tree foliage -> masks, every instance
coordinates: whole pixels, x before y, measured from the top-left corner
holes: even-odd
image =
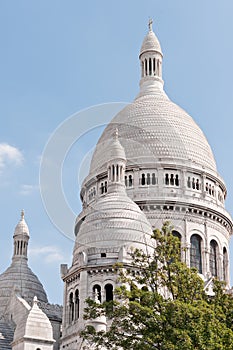
[[[132,251],[132,264],[128,267],[118,264],[117,268],[119,276],[119,285],[114,292],[115,298],[113,302],[98,304],[88,298],[85,313],[85,319],[93,319],[105,314],[111,323],[106,332],[96,332],[93,326],[87,326],[82,335],[87,342],[92,345],[94,349],[104,349],[150,350],[154,349],[163,350],[217,350],[223,349],[228,350],[233,349],[233,301],[232,296],[226,293],[222,282],[214,280],[214,296],[209,297],[204,288],[204,283],[195,269],[189,268],[180,260],[180,244],[179,239],[173,236],[171,225],[167,221],[160,230],[155,230],[151,239],[156,241],[155,249],[149,254],[140,250]]]

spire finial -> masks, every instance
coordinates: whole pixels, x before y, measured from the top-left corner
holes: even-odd
[[[24,218],[24,214],[25,215],[24,209],[22,209],[21,212],[21,220],[25,219]]]
[[[149,20],[148,25],[150,33],[152,30],[153,32],[152,23],[153,25],[153,21],[150,17]]]

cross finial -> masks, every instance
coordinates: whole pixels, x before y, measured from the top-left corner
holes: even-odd
[[[149,31],[153,31],[152,24],[153,24],[153,20],[150,18],[148,23]]]
[[[23,208],[21,211],[21,218],[23,221],[24,217],[24,213],[25,215]]]

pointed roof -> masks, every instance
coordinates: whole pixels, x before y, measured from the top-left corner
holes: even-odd
[[[25,332],[24,336],[31,338],[35,338],[53,342],[53,332],[51,324],[48,318],[44,312],[39,308],[38,303],[37,297],[35,296],[33,300],[33,305],[29,313],[25,326]]]
[[[121,144],[118,137],[118,128],[116,128],[113,134],[113,139],[111,143],[110,148],[109,161],[114,161],[112,160],[119,159],[126,160],[126,157],[124,149]]]
[[[45,313],[40,309],[38,305],[38,301],[35,295],[33,299],[33,304],[31,309],[28,304],[29,310],[28,315],[22,316],[21,320],[17,324],[14,336],[14,343],[22,339],[26,340],[30,339],[34,341],[44,342],[49,343],[47,342],[54,343],[53,335],[53,331],[51,323]]]
[[[162,52],[159,40],[158,39],[153,31],[152,26],[152,20],[150,20],[149,23],[149,30],[143,41],[141,48],[139,57],[144,53],[148,51],[154,51],[159,52],[162,56]]]

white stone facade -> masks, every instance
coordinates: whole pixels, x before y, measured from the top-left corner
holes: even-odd
[[[105,129],[97,144],[91,163],[89,174],[84,181],[81,191],[83,209],[77,218],[75,228],[76,240],[73,253],[73,263],[69,269],[65,264],[62,268],[62,277],[64,281],[63,333],[61,347],[67,350],[84,349],[84,345],[78,334],[85,324],[82,318],[86,297],[94,297],[96,291],[100,301],[113,298],[117,279],[112,267],[115,262],[121,262],[126,265],[130,263],[129,253],[132,246],[143,248],[150,245],[149,234],[154,228],[160,228],[164,221],[170,221],[174,227],[174,234],[181,239],[182,259],[189,266],[195,266],[208,286],[213,276],[225,281],[229,288],[229,240],[232,233],[232,220],[224,206],[227,191],[223,179],[219,176],[212,151],[202,131],[188,114],[169,99],[163,89],[162,70],[162,61],[163,57],[160,44],[153,31],[150,22],[149,31],[143,42],[139,57],[141,66],[140,92],[134,101],[115,116]],[[122,165],[124,170],[124,181],[126,193],[118,186],[112,191],[112,170],[115,175]],[[119,143],[125,152],[125,156],[117,157],[113,151],[113,135],[116,128],[118,129]],[[96,322],[95,327],[105,327],[104,322]],[[141,211],[134,210],[133,201]]]

